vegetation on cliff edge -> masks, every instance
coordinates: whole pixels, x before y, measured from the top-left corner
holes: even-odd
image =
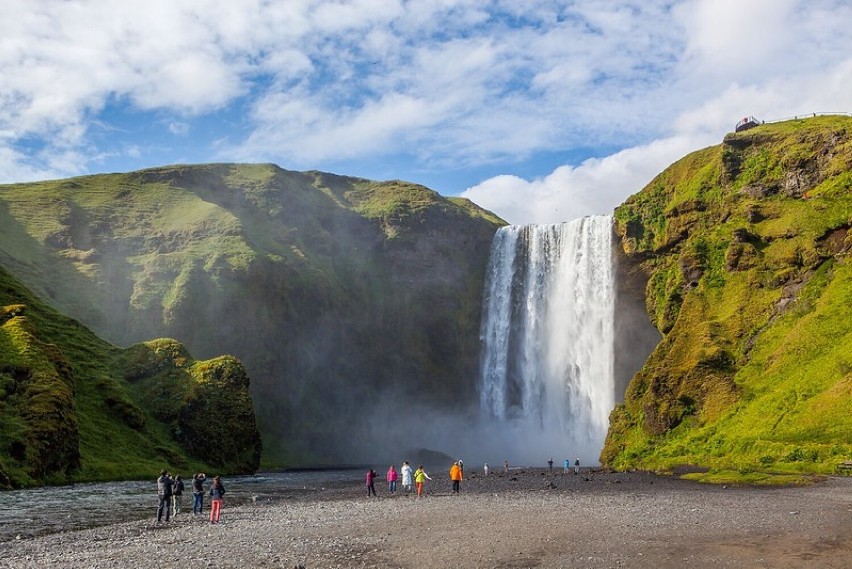
[[[197,469],[224,472],[249,472],[258,469],[260,442],[248,393],[248,379],[238,361],[228,357],[195,363],[183,347],[171,340],[157,340],[122,350],[100,339],[81,324],[49,308],[0,267],[0,488],[82,481],[151,478],[164,466],[185,474]]]
[[[648,316],[665,337],[629,385],[624,403],[615,408],[601,461],[616,468],[646,468],[666,471],[685,464],[738,472],[833,473],[838,462],[852,458],[852,209],[852,118],[822,117],[761,126],[742,133],[729,134],[721,145],[695,152],[672,165],[616,210],[616,224],[626,256],[648,275],[646,296]]]

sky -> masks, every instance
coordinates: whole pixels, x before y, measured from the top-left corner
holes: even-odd
[[[593,214],[607,214],[674,161],[692,151],[718,143],[743,115],[772,120],[823,112],[852,112],[852,3],[848,0],[684,0],[680,1],[440,0],[89,0],[0,0],[0,184],[108,172],[121,172],[177,163],[271,162],[290,170],[319,170],[379,180],[399,179],[423,184],[447,196],[465,196],[513,224],[555,223]]]

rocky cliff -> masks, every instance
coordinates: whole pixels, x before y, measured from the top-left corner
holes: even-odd
[[[464,199],[446,199],[423,187],[402,182],[378,182],[317,172],[290,172],[272,165],[217,164],[158,168],[145,171],[0,187],[0,262],[33,291],[113,343],[127,345],[162,336],[175,338],[204,359],[222,353],[235,354],[246,366],[267,456],[274,463],[364,460],[400,411],[418,408],[463,409],[474,399],[479,347],[478,334],[482,282],[492,235],[503,222]]]
[[[122,350],[101,340],[85,327],[47,307],[0,267],[0,488],[101,479],[150,478],[163,467],[187,473],[191,468],[214,472],[252,472],[258,468],[261,448],[248,389],[249,383],[241,364],[231,357],[195,362],[181,345],[171,340],[157,340]]]
[[[725,137],[723,144],[695,152],[672,165],[616,210],[616,226],[628,272],[646,277],[647,314],[664,337],[628,387],[624,403],[615,408],[601,462],[619,468],[671,469],[684,464],[741,471],[832,472],[837,462],[852,456],[852,265],[852,118],[822,117],[765,125]]]

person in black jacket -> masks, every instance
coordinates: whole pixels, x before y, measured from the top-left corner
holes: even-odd
[[[182,495],[184,488],[184,483],[180,475],[177,475],[173,483],[172,502],[173,510],[172,514],[174,518],[181,511],[181,507]]]
[[[203,501],[204,489],[203,484],[206,479],[206,475],[203,473],[196,473],[193,477],[193,514],[203,514]]]
[[[173,482],[166,470],[162,470],[160,476],[157,480],[158,506],[157,511],[157,524],[161,522],[164,512],[165,514],[165,521],[168,522],[170,518],[170,510],[173,487]]]

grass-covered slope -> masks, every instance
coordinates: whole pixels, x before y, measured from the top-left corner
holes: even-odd
[[[176,341],[158,340],[122,350],[102,340],[78,322],[64,316],[43,304],[0,266],[0,488],[89,480],[150,478],[165,467],[188,473],[193,469],[228,472],[251,472],[259,466],[260,442],[248,393],[248,380],[240,363],[229,357],[195,363]]]
[[[629,262],[641,267],[648,277],[646,309],[664,338],[629,385],[624,403],[615,409],[601,461],[617,468],[669,469],[685,463],[719,470],[832,473],[838,462],[852,458],[852,158],[852,118],[822,117],[774,124],[727,136],[722,144],[696,152],[674,164],[616,210],[616,226]]]
[[[166,167],[137,172],[0,186],[0,263],[38,295],[115,344],[127,345],[154,337],[174,337],[200,358],[232,353],[244,363],[252,379],[252,393],[268,456],[277,463],[365,461],[376,432],[387,431],[367,422],[415,402],[440,408],[462,407],[473,399],[478,362],[478,331],[482,284],[492,235],[503,222],[465,199],[447,199],[424,187],[399,181],[379,182],[318,172],[290,172],[273,165],[216,164]]]

